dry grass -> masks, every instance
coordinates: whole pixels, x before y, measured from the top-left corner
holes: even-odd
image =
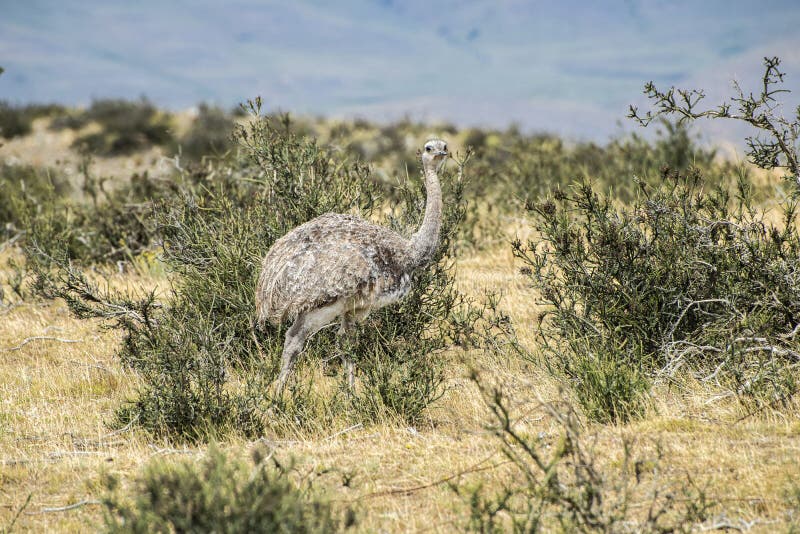
[[[111,472],[127,480],[156,455],[166,460],[202,454],[204,447],[187,447],[178,443],[156,442],[138,429],[114,431],[107,426],[116,408],[136,389],[136,376],[121,368],[114,356],[118,338],[94,324],[70,319],[64,304],[29,302],[0,310],[0,387],[2,394],[0,421],[0,526],[6,526],[30,494],[30,502],[14,525],[17,531],[80,531],[100,524],[102,507],[93,503],[102,496],[102,479]],[[499,451],[494,438],[485,430],[486,412],[478,390],[464,378],[467,365],[477,365],[502,383],[517,403],[559,398],[559,385],[547,374],[517,358],[453,353],[448,393],[430,413],[429,422],[413,430],[391,423],[349,430],[334,428],[318,435],[299,436],[294,440],[263,440],[280,455],[297,457],[299,473],[312,477],[331,469],[316,482],[335,501],[354,505],[359,515],[359,531],[456,532],[467,507],[444,483],[482,479],[492,487],[513,480],[513,473]],[[791,504],[785,496],[800,475],[800,425],[795,412],[760,414],[735,422],[744,415],[737,404],[689,382],[658,387],[649,418],[624,426],[593,426],[588,429],[608,469],[613,469],[624,439],[634,438],[643,451],[654,450],[656,442],[665,450],[663,473],[667,480],[682,481],[687,473],[706,487],[707,494],[718,504],[714,511],[732,520],[756,521],[754,531],[770,532],[786,529]],[[486,288],[504,288],[504,305],[516,324],[523,344],[535,351],[531,327],[538,307],[522,276],[518,276],[508,247],[462,259],[459,265],[460,288],[476,295]],[[525,420],[528,430],[555,437],[557,430],[547,417]],[[235,437],[220,444],[234,454],[246,455],[255,444]],[[83,501],[90,503],[67,511],[47,510]],[[47,336],[76,342],[37,339],[17,348],[28,337]]]

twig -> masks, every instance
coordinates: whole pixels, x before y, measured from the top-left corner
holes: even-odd
[[[149,444],[148,447],[155,451],[151,456],[152,457],[159,455],[174,454],[197,454],[200,452],[196,450],[186,449],[162,448],[157,447],[153,444]]]
[[[322,441],[327,441],[332,439],[338,436],[363,427],[363,423],[358,423],[354,425],[353,425],[338,432],[323,439],[325,440]]]
[[[78,343],[84,340],[79,340],[65,339],[49,336],[32,336],[34,337],[25,338],[19,345],[12,347],[0,349],[0,351],[10,352],[19,350],[30,342],[35,341],[44,340],[55,341],[63,343]]]
[[[775,520],[767,520],[756,518],[750,521],[747,521],[741,518],[734,521],[729,519],[723,514],[715,519],[713,523],[706,525],[698,525],[700,531],[727,530],[736,530],[742,532],[751,530],[754,526],[758,525],[773,524],[778,522]]]
[[[49,454],[48,457],[52,459],[57,459],[65,457],[76,456],[88,456],[103,455],[108,453],[105,451],[92,451],[75,450],[71,451],[60,451],[54,452]]]
[[[9,525],[3,531],[4,533],[8,533],[12,532],[14,526],[19,517],[23,511],[29,504],[31,500],[33,494],[31,491],[28,495],[25,501],[22,506],[18,509]]]
[[[70,363],[80,366],[84,366],[90,368],[97,369],[105,372],[109,374],[114,374],[108,367],[98,364],[88,363],[75,360],[70,360]]]
[[[41,510],[34,512],[26,512],[26,515],[35,515],[49,513],[61,512],[73,510],[87,505],[101,505],[103,501],[86,499],[73,504],[60,507],[56,507],[42,508]]]
[[[25,465],[29,464],[33,461],[32,460],[26,459],[4,459],[0,465],[5,466]]]
[[[485,471],[494,469],[504,464],[510,463],[511,459],[487,466],[480,467],[498,453],[492,453],[491,455],[476,463],[464,470],[448,476],[426,484],[405,488],[389,488],[391,489],[366,494],[359,497],[355,500],[360,500],[369,498],[394,495],[409,495],[415,492],[437,486],[466,474]]]
[[[7,248],[13,245],[19,239],[26,234],[26,231],[20,231],[12,237],[1,244],[0,245],[0,252],[2,252]]]
[[[673,340],[674,334],[679,324],[691,308],[696,305],[698,306],[702,304],[713,303],[722,303],[730,305],[730,301],[727,299],[705,299],[689,302],[675,322],[672,325],[668,333],[666,334],[665,339]]]
[[[99,441],[105,440],[106,439],[126,432],[131,429],[134,424],[138,422],[139,418],[138,414],[133,418],[132,418],[130,422],[123,427],[101,437]]]
[[[731,424],[735,425],[767,409],[770,409],[780,402],[784,402],[786,400],[784,397],[780,397],[774,399],[768,403],[761,405],[754,410],[740,417]]]

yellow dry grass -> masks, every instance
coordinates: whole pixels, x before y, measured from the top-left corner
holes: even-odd
[[[167,462],[202,455],[206,447],[156,441],[136,428],[115,431],[107,425],[117,408],[137,387],[136,375],[122,368],[114,355],[120,339],[97,324],[71,319],[63,303],[29,301],[0,311],[0,507],[0,526],[6,526],[31,496],[15,525],[15,531],[87,531],[101,526],[103,478],[110,473],[129,481],[145,463],[157,457]],[[451,532],[461,530],[467,505],[444,482],[484,482],[491,488],[515,481],[514,473],[499,451],[496,439],[486,430],[487,414],[479,392],[465,377],[467,361],[484,369],[521,405],[560,398],[559,384],[544,371],[515,357],[452,353],[448,394],[431,410],[429,422],[414,429],[390,422],[340,433],[342,427],[282,440],[264,439],[278,456],[297,458],[299,472],[311,475],[333,469],[316,483],[336,503],[354,506],[359,516],[358,532]],[[592,438],[603,466],[613,474],[626,439],[633,439],[644,454],[652,454],[657,442],[664,452],[661,469],[665,481],[680,482],[689,474],[717,504],[713,511],[733,521],[755,521],[754,532],[785,531],[792,512],[788,494],[800,478],[800,424],[795,411],[765,413],[736,422],[744,413],[736,403],[689,381],[657,388],[650,415],[642,421],[620,426],[588,425],[586,431]],[[462,259],[458,264],[460,289],[477,296],[487,289],[504,289],[503,305],[513,319],[524,346],[535,352],[534,319],[539,307],[506,246]],[[558,430],[547,416],[525,419],[526,430],[557,438]],[[246,456],[256,444],[234,436],[219,444],[231,453]],[[117,283],[164,283],[157,280],[118,277]],[[55,510],[78,503],[86,503],[69,510]]]

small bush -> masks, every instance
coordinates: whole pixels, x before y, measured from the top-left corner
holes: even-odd
[[[95,100],[92,104],[72,126],[77,126],[94,121],[100,125],[102,131],[83,135],[76,139],[73,146],[78,149],[103,156],[125,155],[148,148],[154,145],[167,145],[173,142],[173,136],[171,132],[171,118],[168,114],[159,111],[147,100],[143,98],[138,101],[114,100],[115,99]]]
[[[8,196],[0,200],[0,214],[9,213],[10,222],[17,227],[26,229],[23,242],[35,242],[40,249],[51,252],[64,252],[69,258],[85,263],[103,263],[116,265],[120,262],[129,262],[142,253],[154,247],[155,227],[152,217],[153,202],[175,194],[179,187],[192,187],[198,183],[183,180],[203,180],[199,174],[174,179],[153,179],[146,173],[133,175],[109,191],[104,185],[108,178],[95,176],[91,171],[89,159],[81,164],[83,182],[78,192],[73,190],[67,181],[54,172],[27,168],[0,167],[0,191],[7,190]]]
[[[649,368],[644,361],[638,361],[642,355],[641,351],[627,349],[624,343],[618,346],[609,346],[609,344],[597,344],[587,339],[572,339],[562,351],[555,351],[556,356],[551,363],[557,372],[563,372],[573,385],[575,396],[589,419],[603,423],[619,422],[637,418],[643,415],[648,403],[648,396],[651,386]]]
[[[110,491],[104,500],[105,510],[105,531],[113,533],[173,532],[207,532],[230,533],[261,532],[291,532],[308,533],[341,531],[353,524],[352,511],[347,510],[345,519],[339,519],[328,503],[315,496],[307,489],[298,488],[288,478],[289,469],[274,461],[270,464],[256,453],[254,466],[250,467],[243,462],[230,459],[215,446],[211,446],[201,463],[188,460],[172,464],[159,460],[149,463],[127,493],[121,492],[114,479],[109,480]]]
[[[64,108],[56,104],[41,104],[13,105],[5,101],[0,101],[0,138],[10,139],[16,137],[28,135],[32,130],[32,124],[35,119],[59,114],[64,112]]]
[[[21,229],[23,223],[28,217],[28,211],[33,210],[39,212],[46,210],[51,203],[59,201],[70,193],[71,187],[67,179],[58,171],[51,169],[44,169],[23,165],[11,165],[7,163],[0,163],[0,224],[4,232],[11,232]]]
[[[635,442],[624,440],[621,458],[603,465],[602,452],[592,436],[587,435],[575,413],[568,406],[548,403],[518,406],[512,411],[512,404],[498,388],[489,389],[481,385],[478,375],[474,376],[493,417],[490,429],[500,442],[502,451],[511,464],[514,475],[511,482],[498,492],[489,492],[480,485],[450,486],[470,504],[470,516],[463,526],[471,531],[486,533],[513,532],[525,533],[558,531],[573,532],[690,532],[706,519],[712,505],[690,477],[683,483],[671,484],[659,479],[661,451],[653,458],[635,452]],[[552,421],[558,428],[556,437],[541,433],[532,436],[524,430],[524,422],[517,420],[518,413],[541,414],[541,418]]]
[[[31,132],[33,117],[24,107],[16,107],[4,101],[0,101],[0,137],[7,139],[26,135]]]
[[[234,144],[231,137],[234,129],[234,122],[230,115],[220,108],[203,103],[199,105],[198,114],[194,119],[190,129],[179,141],[181,153],[190,160],[199,161],[205,156],[221,156],[233,148]]]
[[[585,182],[530,207],[541,242],[514,243],[514,253],[526,263],[524,269],[550,308],[550,320],[543,323],[541,334],[548,357],[571,378],[586,410],[597,420],[625,420],[627,411],[617,412],[615,397],[627,404],[640,396],[648,377],[668,376],[681,367],[696,373],[701,378],[729,386],[744,399],[785,401],[796,392],[795,326],[800,322],[800,241],[796,227],[795,204],[784,205],[783,222],[773,225],[752,204],[752,192],[742,176],[733,197],[722,185],[706,189],[699,171],[682,174],[664,169],[662,186],[650,187],[640,182],[640,193],[629,208],[616,208],[610,198],[599,195],[592,185]],[[604,409],[592,399],[610,398]],[[612,383],[602,377],[615,377]]]

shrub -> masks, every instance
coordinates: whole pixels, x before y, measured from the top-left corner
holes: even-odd
[[[172,464],[159,460],[148,463],[127,494],[121,492],[113,478],[108,481],[109,491],[105,500],[105,531],[117,533],[162,532],[207,532],[230,533],[255,532],[335,532],[351,526],[354,520],[352,513],[348,508],[344,520],[338,518],[327,502],[312,494],[310,487],[303,489],[296,486],[287,478],[291,467],[286,467],[276,461],[264,460],[261,453],[254,454],[254,466],[250,467],[243,462],[230,459],[213,444],[201,463],[187,460]]]
[[[26,135],[31,132],[32,126],[33,116],[27,112],[25,108],[17,107],[13,106],[5,101],[0,101],[0,137],[7,139]]]
[[[594,143],[580,143],[570,146],[559,138],[548,134],[523,135],[513,130],[498,136],[490,143],[486,139],[475,164],[474,172],[483,179],[473,185],[477,188],[476,194],[505,209],[518,209],[520,201],[533,200],[545,194],[557,185],[563,187],[580,180],[592,181],[599,190],[614,190],[615,195],[623,201],[630,201],[636,193],[634,177],[654,185],[660,178],[660,168],[665,164],[677,170],[685,170],[690,166],[702,169],[710,179],[720,178],[731,169],[725,166],[717,167],[713,162],[715,151],[698,147],[686,126],[663,121],[654,140],[650,142],[635,134],[614,138],[605,147]]]
[[[156,145],[167,145],[173,141],[171,130],[171,118],[168,114],[158,111],[146,98],[136,101],[131,101],[110,99],[93,101],[92,105],[84,112],[83,117],[72,125],[77,126],[94,121],[100,124],[101,132],[88,133],[76,139],[72,145],[76,148],[103,156],[126,155]]]
[[[712,505],[690,477],[683,483],[669,484],[659,479],[662,452],[659,447],[655,459],[637,452],[631,439],[624,440],[621,459],[610,461],[604,465],[596,438],[587,434],[574,411],[566,405],[547,403],[519,406],[512,412],[511,403],[498,388],[490,389],[482,385],[478,376],[473,374],[493,417],[489,430],[500,440],[501,449],[511,465],[513,479],[501,491],[490,493],[480,485],[450,485],[452,489],[466,499],[470,507],[470,516],[463,526],[471,531],[487,533],[512,532],[526,533],[559,531],[568,532],[689,532],[706,519]],[[537,413],[557,426],[558,435],[553,437],[543,433],[529,434],[516,414],[524,412],[527,417]]]
[[[47,209],[48,205],[69,194],[71,187],[67,179],[56,170],[39,168],[23,165],[13,165],[6,163],[0,163],[0,224],[5,232],[15,231],[21,228],[23,221],[28,217],[27,210],[41,211]]]
[[[120,180],[110,192],[104,185],[107,179],[92,174],[89,160],[84,160],[80,167],[83,180],[79,196],[65,179],[55,172],[24,167],[17,168],[8,166],[0,168],[0,191],[9,192],[0,202],[0,213],[16,227],[24,228],[26,234],[21,242],[32,241],[42,250],[65,252],[69,258],[85,263],[104,263],[118,265],[122,262],[128,262],[154,246],[155,224],[152,218],[153,202],[175,194],[178,189],[198,186],[204,178],[200,172],[171,179],[154,179],[146,173],[132,175],[126,181]]]
[[[584,182],[530,207],[541,242],[514,243],[514,252],[525,264],[524,270],[549,306],[550,320],[543,323],[541,335],[547,356],[574,381],[577,393],[588,413],[598,420],[625,420],[627,411],[617,412],[615,400],[598,411],[594,398],[617,399],[623,405],[636,406],[646,382],[643,378],[670,375],[683,366],[703,378],[729,386],[744,399],[783,402],[795,394],[797,373],[795,327],[800,321],[800,249],[794,203],[783,206],[783,222],[774,226],[752,206],[752,191],[742,176],[733,197],[722,185],[706,189],[699,171],[682,174],[664,169],[662,186],[651,187],[640,182],[639,194],[630,207],[616,208],[610,198],[599,195],[592,185]],[[622,370],[619,380],[611,383],[601,378]]]
[[[289,399],[273,398],[266,386],[274,379],[283,343],[283,328],[268,327],[265,332],[253,332],[254,286],[261,258],[278,237],[305,221],[328,211],[355,212],[368,216],[382,201],[366,166],[341,157],[258,116],[260,103],[253,103],[253,120],[236,133],[246,159],[207,162],[216,181],[163,200],[155,206],[153,221],[163,245],[163,261],[172,274],[170,291],[159,304],[151,294],[131,295],[96,285],[57,247],[29,247],[29,259],[37,272],[36,289],[44,297],[63,297],[79,317],[102,317],[125,335],[120,358],[140,373],[144,385],[135,400],[119,413],[123,421],[135,418],[148,429],[194,438],[233,429],[249,434],[262,434],[268,427],[280,432],[282,425],[328,425],[341,411],[368,420],[391,415],[413,424],[441,393],[442,368],[434,355],[458,337],[455,310],[464,300],[454,288],[451,262],[452,238],[463,213],[462,180],[449,181],[442,243],[431,268],[416,275],[411,293],[400,305],[376,313],[359,330],[351,347],[365,386],[351,399],[338,394],[324,401],[315,396],[308,383],[300,382],[290,390]],[[396,208],[390,223],[401,231],[418,225],[424,208],[421,184],[404,193],[406,200]],[[313,339],[300,363],[336,354],[335,341],[329,332],[322,332]]]
[[[203,103],[199,105],[198,114],[194,119],[190,129],[180,140],[181,153],[189,159],[198,161],[204,156],[220,156],[234,147],[231,137],[235,123],[229,114],[220,108]]]

